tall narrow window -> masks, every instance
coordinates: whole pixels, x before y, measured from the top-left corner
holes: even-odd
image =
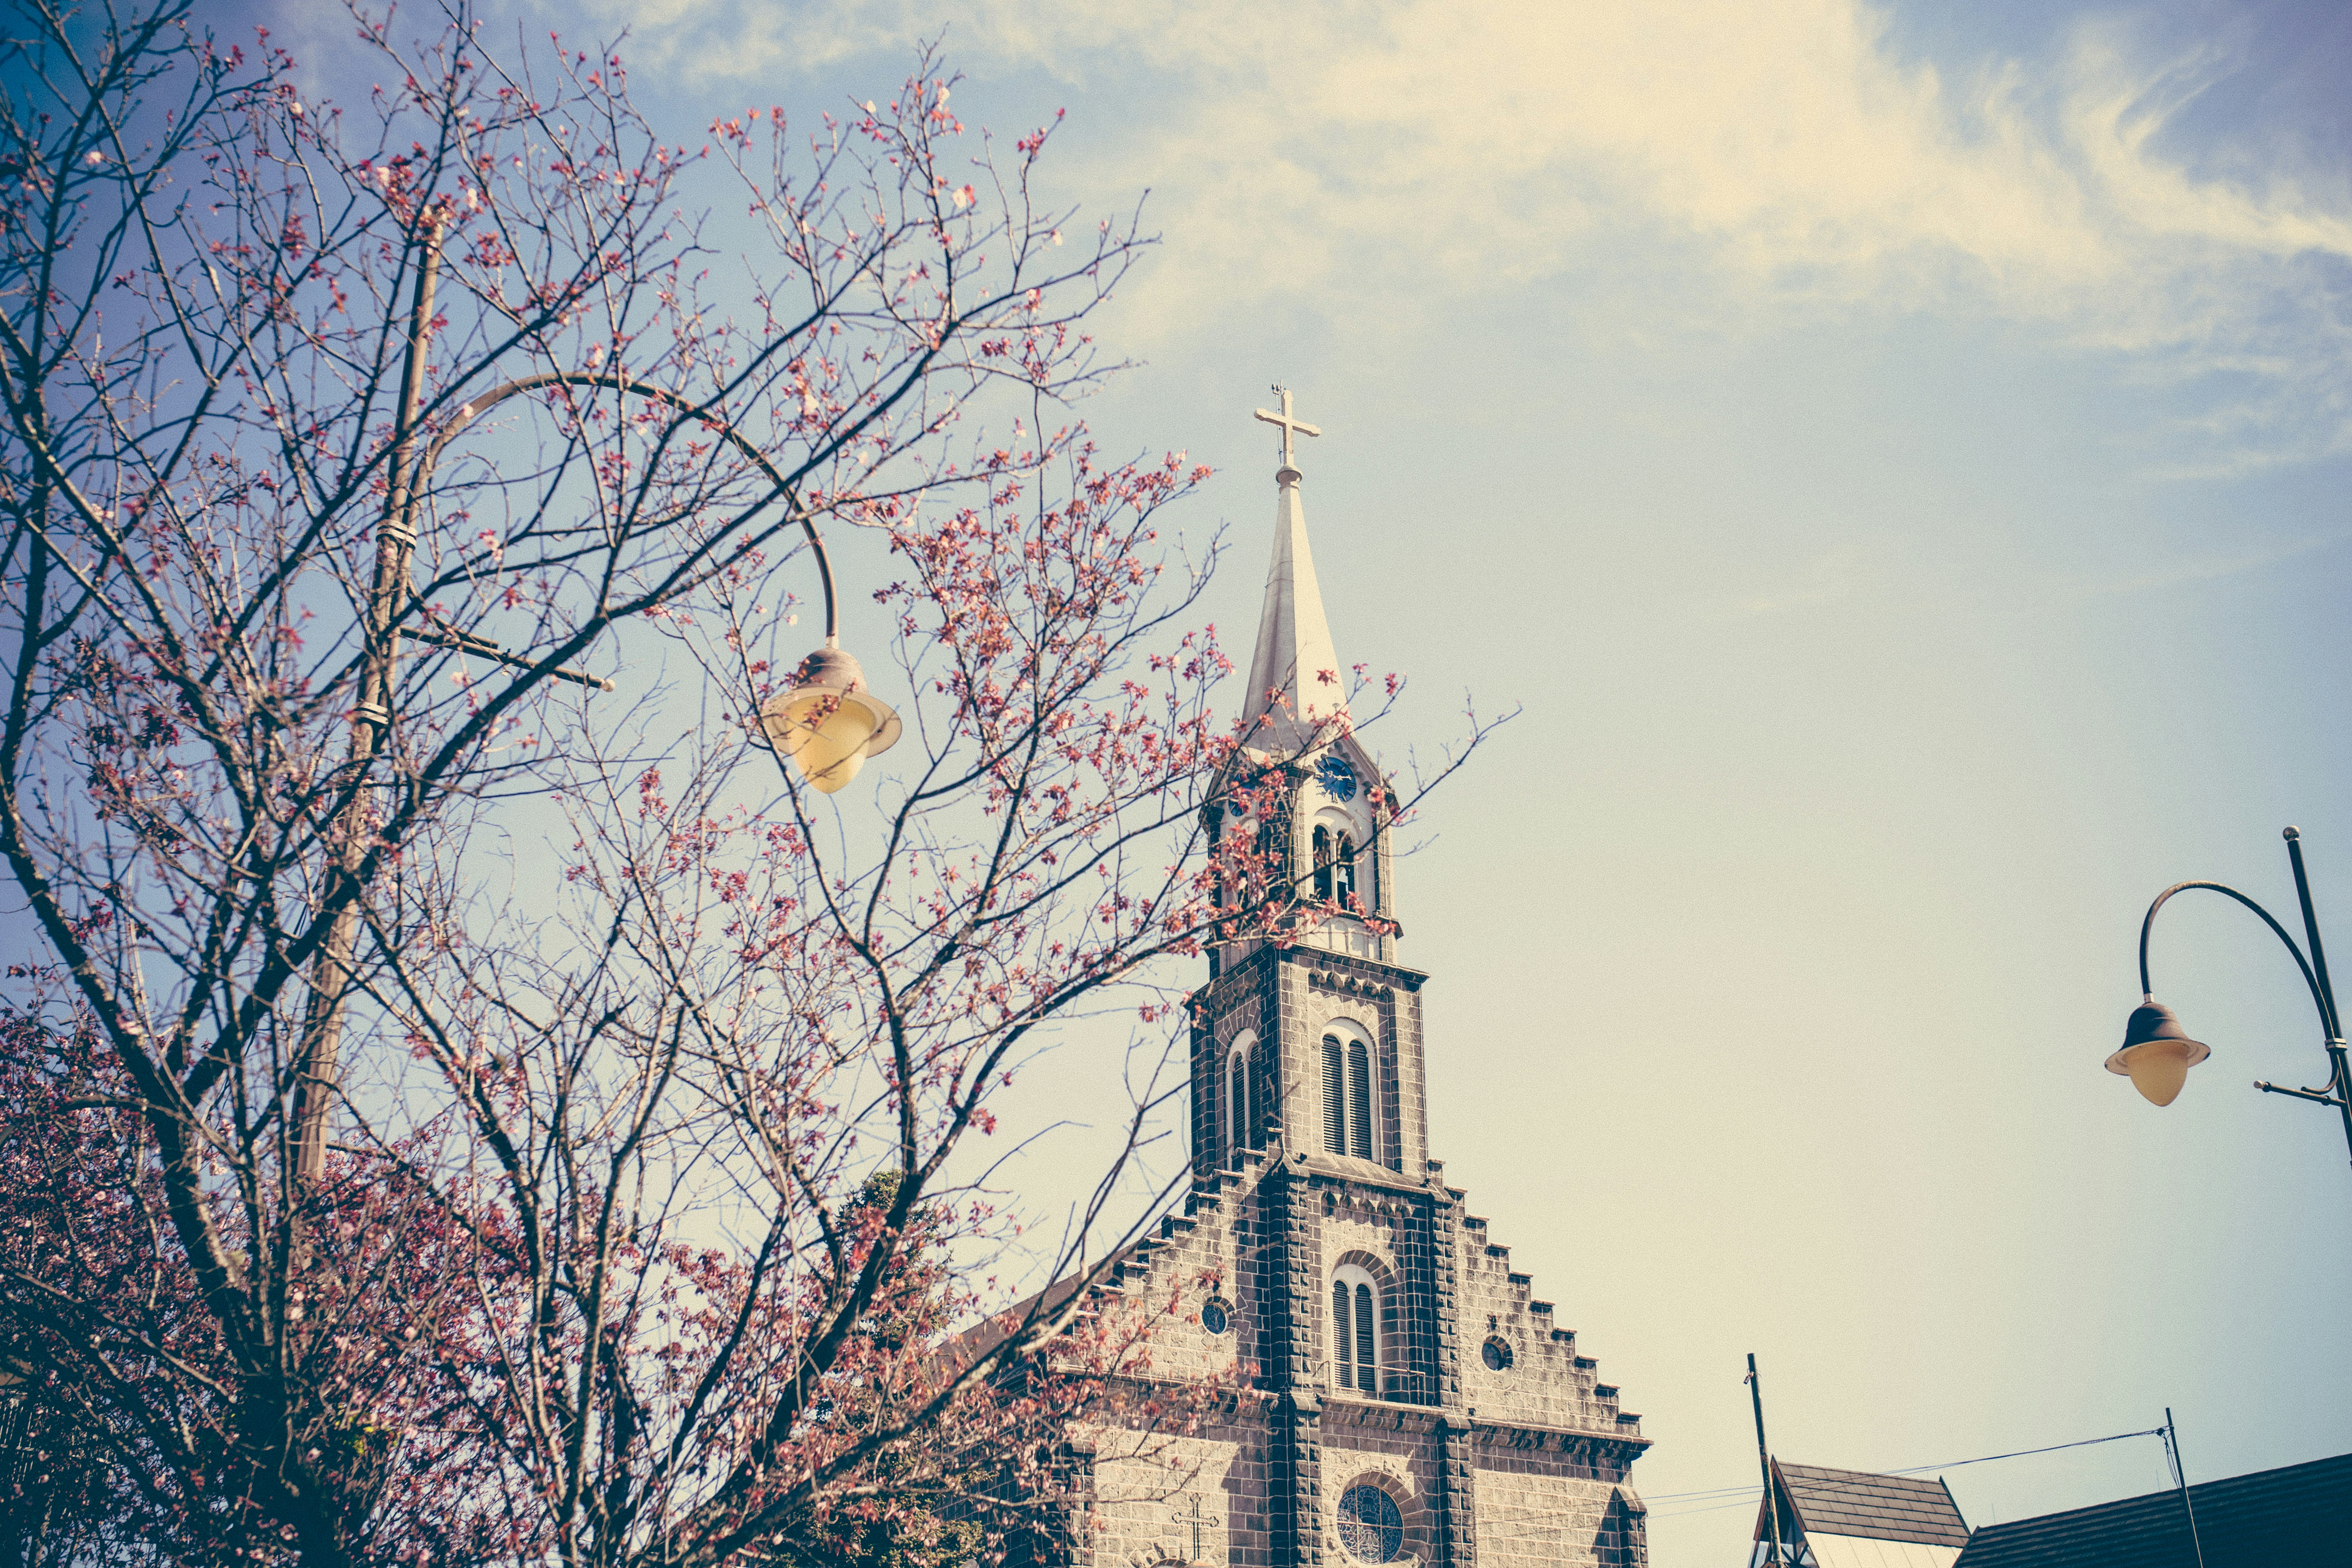
[[[1238,1166],[1240,1152],[1249,1146],[1249,1128],[1248,1107],[1249,1090],[1247,1053],[1238,1047],[1228,1060],[1226,1103],[1231,1163]]]
[[[1332,1289],[1332,1310],[1331,1341],[1333,1348],[1334,1378],[1339,1387],[1354,1388],[1354,1363],[1350,1351],[1353,1342],[1351,1324],[1352,1294],[1347,1279],[1335,1279]]]
[[[1313,829],[1312,839],[1315,897],[1319,900],[1329,900],[1334,895],[1334,837],[1328,827],[1318,826]]]
[[[1325,1146],[1330,1152],[1347,1154],[1346,1130],[1345,1079],[1341,1042],[1335,1037],[1328,1036],[1322,1040],[1324,1135]]]
[[[1330,1332],[1331,1385],[1376,1397],[1380,1394],[1380,1290],[1374,1279],[1363,1267],[1351,1263],[1339,1266],[1332,1273]]]
[[[1371,1116],[1370,1072],[1368,1049],[1362,1042],[1350,1042],[1348,1047],[1348,1152],[1357,1158],[1370,1160],[1374,1157]]]
[[[1356,846],[1351,835],[1342,833],[1338,836],[1336,852],[1331,869],[1332,898],[1343,908],[1353,908],[1351,901],[1356,891]]]

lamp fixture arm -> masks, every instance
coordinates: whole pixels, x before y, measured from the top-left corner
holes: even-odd
[[[614,371],[546,371],[517,378],[466,401],[425,450],[409,487],[411,495],[420,493],[440,453],[457,434],[493,406],[514,396],[553,385],[603,386],[668,405],[686,417],[704,420],[746,457],[769,479],[775,495],[791,498],[791,484],[772,461],[724,418],[667,389]],[[792,513],[803,529],[816,559],[823,588],[826,647],[837,646],[838,633],[835,584],[828,554],[813,519],[795,504]]]
[[[2252,910],[2267,925],[2293,954],[2309,989],[2327,1039],[2332,1042],[2340,1038],[2329,996],[2301,948],[2280,922],[2252,898],[2219,882],[2197,880],[2176,884],[2158,894],[2144,918],[2139,950],[2139,969],[2144,996],[2152,996],[2148,962],[2148,944],[2154,921],[2158,910],[2175,895],[2191,889],[2213,890],[2234,900]]]

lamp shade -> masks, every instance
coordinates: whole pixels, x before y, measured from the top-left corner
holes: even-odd
[[[886,752],[902,734],[902,723],[891,707],[871,695],[856,658],[831,644],[808,655],[794,674],[793,687],[769,699],[761,710],[761,729],[772,745],[793,762],[821,793],[835,793],[855,778],[866,757]]]
[[[2189,1037],[2170,1008],[2147,999],[2129,1016],[2124,1045],[2105,1060],[2108,1071],[2129,1077],[2143,1097],[2158,1107],[2168,1105],[2181,1091],[2188,1069],[2210,1057],[2210,1047]]]

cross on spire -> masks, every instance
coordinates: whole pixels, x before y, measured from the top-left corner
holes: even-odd
[[[1282,430],[1282,465],[1285,469],[1295,469],[1293,445],[1294,433],[1318,437],[1322,433],[1318,427],[1296,419],[1292,412],[1292,392],[1277,384],[1272,389],[1280,395],[1281,412],[1276,414],[1262,408],[1255,411],[1255,416],[1259,420],[1278,426]]]

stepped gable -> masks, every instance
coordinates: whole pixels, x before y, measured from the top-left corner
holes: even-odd
[[[1532,1278],[1510,1268],[1510,1248],[1493,1241],[1487,1219],[1465,1214],[1462,1222],[1463,1251],[1461,1312],[1465,1347],[1465,1400],[1466,1408],[1482,1423],[1517,1423],[1571,1434],[1589,1434],[1634,1440],[1646,1447],[1639,1414],[1622,1409],[1618,1387],[1601,1380],[1598,1359],[1579,1352],[1577,1330],[1559,1325],[1554,1303],[1534,1299]],[[1459,1189],[1447,1189],[1457,1205],[1466,1196]],[[1484,1353],[1490,1342],[1499,1345],[1494,1358]],[[1489,1361],[1506,1361],[1498,1372]]]

